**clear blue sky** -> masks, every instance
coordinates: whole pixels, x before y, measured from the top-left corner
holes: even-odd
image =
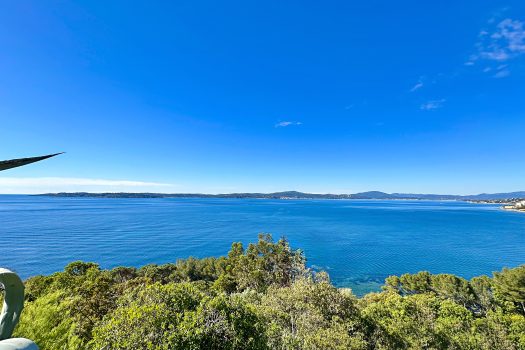
[[[193,192],[277,191],[282,190],[347,193],[369,190],[393,192],[470,193],[525,190],[525,1],[157,1],[37,1],[5,1],[0,12],[0,159],[67,151],[63,156],[0,174],[0,193],[44,192],[50,190]]]

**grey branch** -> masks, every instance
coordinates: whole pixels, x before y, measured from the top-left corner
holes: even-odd
[[[0,171],[1,171],[21,166],[25,165],[46,159],[56,156],[63,153],[64,152],[60,153],[36,157],[26,158],[15,159],[3,161],[0,161]]]

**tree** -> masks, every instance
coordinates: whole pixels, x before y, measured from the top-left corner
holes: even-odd
[[[497,296],[498,297],[505,302],[511,303],[515,306],[517,311],[525,315],[525,264],[512,269],[505,268],[500,272],[494,272],[494,289]]]
[[[365,297],[362,301],[362,309],[361,313],[366,327],[369,346],[373,349],[390,349],[394,350],[407,349],[466,349],[475,348],[474,341],[470,336],[470,328],[473,318],[471,313],[465,308],[455,303],[451,300],[442,299],[430,293],[412,295],[403,297],[396,293],[388,292],[377,294],[372,294]]]
[[[349,291],[339,290],[330,284],[326,279],[319,282],[312,279],[305,278],[296,281],[289,287],[271,286],[263,296],[257,308],[266,322],[266,327],[270,349],[365,349],[365,343],[359,329],[359,318],[356,306],[356,299]]]
[[[172,283],[164,285],[157,283],[143,288],[137,288],[129,291],[119,299],[118,306],[101,321],[93,331],[94,338],[90,345],[95,349],[171,349],[181,342],[181,335],[177,332],[177,328],[184,318],[186,312],[195,311],[204,295],[200,289],[191,283]]]
[[[468,281],[462,278],[449,274],[439,274],[431,276],[431,290],[439,296],[445,298],[450,299],[467,308],[472,306],[475,301],[475,295]]]
[[[39,345],[40,349],[75,350],[86,348],[86,344],[76,333],[76,324],[70,314],[70,310],[72,299],[67,297],[63,292],[58,291],[54,291],[39,297],[36,301],[27,302],[19,324],[13,336],[30,338]]]
[[[240,292],[249,289],[260,291],[265,291],[270,285],[288,286],[296,279],[306,274],[306,269],[305,264],[306,260],[301,250],[292,250],[287,240],[283,238],[276,242],[274,242],[271,235],[267,234],[260,234],[257,244],[250,244],[245,251],[240,243],[234,243],[222,268],[222,273],[218,278],[219,282],[216,283],[216,287],[229,292],[236,291]]]
[[[178,333],[181,334],[181,341],[176,348],[197,350],[201,349],[232,350],[250,349],[255,350],[260,350],[267,349],[267,343],[263,325],[260,319],[256,313],[255,308],[244,301],[241,297],[223,294],[218,296],[205,298],[194,312],[188,312],[178,328]]]
[[[479,348],[483,350],[521,350],[525,349],[525,316],[516,313],[508,314],[500,310],[494,311],[488,311],[485,317],[482,317],[475,320],[473,332],[478,344]]]
[[[474,311],[484,315],[490,310],[494,310],[495,306],[493,291],[493,280],[487,276],[479,276],[471,279],[470,284],[476,298],[476,304],[478,307],[478,309]]]

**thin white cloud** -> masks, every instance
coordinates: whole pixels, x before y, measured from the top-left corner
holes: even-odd
[[[508,69],[504,69],[497,72],[497,73],[492,76],[495,78],[502,78],[506,77],[510,75],[510,71]]]
[[[162,183],[124,180],[113,180],[101,179],[79,178],[49,177],[21,178],[7,177],[0,177],[0,193],[7,194],[28,194],[58,192],[135,192],[164,191],[176,185]]]
[[[411,89],[410,92],[414,92],[423,87],[425,85],[420,81],[414,85]]]
[[[446,100],[444,99],[440,99],[438,100],[432,100],[425,103],[421,104],[420,109],[423,110],[428,111],[437,109],[441,108]]]
[[[276,124],[275,125],[276,128],[282,127],[293,126],[297,126],[302,125],[302,122],[290,121],[282,121]]]
[[[483,73],[491,73],[493,78],[502,78],[506,77],[510,75],[510,70],[506,67],[508,67],[508,64],[501,64],[497,66],[491,65],[493,66],[488,66],[483,69]]]

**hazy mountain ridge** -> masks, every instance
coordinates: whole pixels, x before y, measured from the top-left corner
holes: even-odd
[[[50,193],[39,195],[40,196],[67,197],[119,198],[247,198],[270,199],[383,199],[388,200],[403,199],[426,200],[477,200],[481,201],[492,200],[501,200],[521,198],[525,198],[525,191],[518,191],[514,192],[489,194],[485,193],[474,195],[422,194],[400,193],[387,193],[379,191],[370,191],[351,194],[325,194],[307,193],[295,191],[282,191],[284,192],[264,193],[240,193],[218,194],[186,193],[176,193],[172,194],[160,193],[90,193],[86,192],[64,193]]]

